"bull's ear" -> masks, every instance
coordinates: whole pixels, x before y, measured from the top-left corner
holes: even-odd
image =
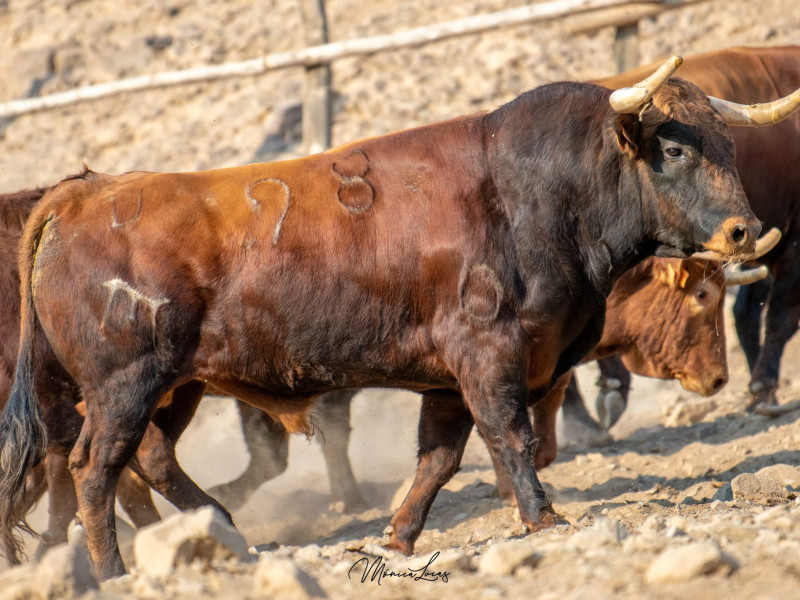
[[[639,146],[638,140],[640,129],[639,117],[635,114],[619,114],[616,118],[614,125],[615,132],[620,150],[631,158],[635,158],[638,154]]]

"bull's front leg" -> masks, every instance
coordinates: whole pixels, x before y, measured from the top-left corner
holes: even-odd
[[[419,425],[418,465],[414,481],[403,503],[391,520],[392,533],[386,548],[394,549],[408,555],[413,554],[414,544],[424,526],[428,513],[438,491],[458,470],[466,443],[473,426],[473,420],[460,396],[454,393],[426,393],[422,400]]]
[[[778,386],[781,359],[785,346],[797,330],[800,319],[800,270],[795,267],[800,258],[800,249],[791,246],[771,268],[774,280],[768,301],[765,323],[764,343],[757,361],[753,369],[750,385],[751,399],[747,409],[752,410],[760,404],[771,405],[777,404],[776,394]]]
[[[553,509],[537,476],[535,463],[536,440],[527,410],[527,391],[522,381],[513,386],[509,381],[498,388],[506,393],[498,396],[484,384],[463,386],[464,397],[477,426],[491,453],[495,465],[501,465],[510,475],[522,522],[529,531],[533,532],[566,523]]]

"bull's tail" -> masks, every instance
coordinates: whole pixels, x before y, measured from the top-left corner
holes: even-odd
[[[22,546],[21,531],[33,533],[25,520],[24,508],[30,503],[25,502],[26,477],[32,468],[44,459],[47,442],[47,435],[35,389],[34,372],[34,345],[35,331],[38,326],[32,297],[31,278],[34,260],[41,236],[48,219],[39,217],[35,209],[30,225],[36,219],[39,223],[34,227],[28,227],[20,247],[21,317],[20,346],[13,385],[10,396],[0,419],[0,544],[8,563],[19,564]]]

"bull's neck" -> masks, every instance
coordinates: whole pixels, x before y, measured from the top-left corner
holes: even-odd
[[[633,168],[622,159],[612,132],[604,125],[607,114],[607,91],[592,86],[564,83],[536,89],[486,116],[486,141],[490,167],[499,199],[508,215],[525,279],[542,277],[542,266],[558,277],[575,294],[585,295],[587,283],[603,296],[608,296],[615,280],[625,271],[648,254],[642,205]]]

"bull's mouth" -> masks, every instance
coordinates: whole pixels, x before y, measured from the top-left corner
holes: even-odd
[[[758,259],[774,248],[781,239],[781,234],[780,230],[776,228],[772,228],[757,240],[753,251],[744,253],[733,251],[723,243],[719,248],[714,243],[716,236],[706,245],[704,251],[696,252],[691,255],[692,259],[711,260],[725,262],[739,262],[741,263]]]

